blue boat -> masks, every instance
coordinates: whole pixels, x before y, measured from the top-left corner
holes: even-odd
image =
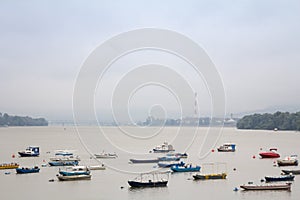
[[[39,147],[35,146],[31,146],[27,148],[25,149],[27,150],[18,152],[18,154],[22,157],[35,157],[39,156],[40,152],[39,154]]]
[[[72,170],[59,170],[59,174],[64,176],[68,176],[83,175],[90,175],[90,170],[85,166],[75,166],[70,169]]]
[[[159,167],[164,168],[168,168],[176,165],[180,166],[184,166],[186,164],[182,161],[180,162],[159,162],[158,165]]]
[[[34,173],[39,173],[40,169],[40,168],[36,166],[32,168],[23,168],[25,167],[20,168],[16,168],[16,173],[19,174]]]
[[[196,172],[200,171],[201,167],[199,166],[195,166],[194,168],[191,164],[187,164],[189,165],[181,166],[176,165],[171,167],[171,170],[174,172]]]
[[[79,162],[76,160],[74,161],[51,161],[47,163],[51,166],[74,166],[78,165]]]
[[[266,182],[270,182],[281,181],[293,181],[295,176],[293,175],[283,175],[281,176],[266,176],[265,178]]]

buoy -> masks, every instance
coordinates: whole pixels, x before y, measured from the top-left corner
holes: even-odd
[[[254,155],[251,157],[254,159],[257,157]]]
[[[236,171],[236,168],[233,168],[233,171]]]
[[[232,190],[234,191],[238,191],[238,188],[236,187]]]
[[[9,172],[5,172],[5,175],[9,175],[11,173]]]
[[[45,160],[42,161],[45,162]]]
[[[54,182],[54,179],[50,179],[49,182]]]
[[[259,149],[262,150],[262,148]]]
[[[248,183],[249,185],[254,183],[250,181]]]
[[[123,189],[125,187],[122,186],[119,188]]]
[[[216,150],[212,149],[211,152],[214,152]]]
[[[12,158],[15,158],[15,156],[16,155],[12,154]]]

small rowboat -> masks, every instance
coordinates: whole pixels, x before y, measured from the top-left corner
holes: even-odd
[[[94,154],[94,156],[98,159],[110,159],[117,158],[118,157],[116,153],[106,153],[103,151],[102,153],[98,154]]]
[[[274,184],[270,185],[272,184],[262,185],[241,185],[240,187],[245,190],[286,190],[291,191],[291,183],[287,183],[285,184]]]

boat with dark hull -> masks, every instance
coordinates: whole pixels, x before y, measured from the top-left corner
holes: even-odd
[[[77,161],[51,161],[47,163],[51,166],[75,166],[79,164],[79,162]]]
[[[20,168],[16,168],[16,173],[19,174],[35,173],[39,173],[40,169],[40,168],[36,166],[31,168],[24,167]]]
[[[167,173],[144,173],[146,174],[141,174],[141,175],[135,178],[135,180],[129,180],[128,183],[132,188],[136,188],[153,187],[166,187],[168,183],[168,178],[163,178],[160,176],[167,175],[169,174]]]
[[[167,153],[171,151],[175,151],[175,150],[172,145],[167,143],[168,142],[164,142],[163,144],[154,148],[153,151],[155,153]]]
[[[266,182],[270,182],[285,181],[293,181],[295,177],[294,175],[283,175],[281,176],[266,176],[265,178]]]
[[[255,191],[262,190],[284,190],[291,191],[291,183],[288,183],[284,184],[273,184],[257,185],[242,185],[239,187],[245,190],[251,190]]]
[[[158,163],[159,161],[159,159],[155,158],[157,159],[129,159],[131,163],[137,164],[150,163]]]
[[[39,151],[39,147],[35,146],[29,146],[25,151],[21,151],[17,153],[22,157],[35,157],[39,156],[40,152]]]
[[[300,173],[300,169],[283,169],[285,170],[281,170],[284,174],[288,174],[299,175]]]

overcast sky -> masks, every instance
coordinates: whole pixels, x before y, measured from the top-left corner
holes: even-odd
[[[173,30],[187,36],[199,44],[206,51],[221,75],[225,88],[227,113],[241,113],[269,108],[294,108],[300,110],[300,80],[300,1],[253,0],[245,1],[138,1],[20,1],[9,0],[0,2],[0,92],[1,96],[0,111],[19,115],[42,116],[51,120],[58,119],[72,119],[72,97],[74,85],[82,64],[92,51],[99,45],[116,34],[135,29],[149,27]],[[136,98],[136,104],[130,104],[131,109],[136,109],[136,120],[141,119],[149,114],[144,112],[150,105],[147,97],[141,93]],[[135,64],[133,56],[122,61],[111,70],[108,80],[117,80],[121,73],[119,67],[126,64],[129,66]],[[144,93],[160,96],[162,104],[177,105],[174,100],[153,87],[147,89]],[[200,95],[198,99],[203,115],[209,115],[209,109],[204,109],[210,106],[204,91],[199,87],[197,91]],[[99,108],[100,115],[109,117],[109,111],[105,110],[101,114],[101,104]],[[170,108],[170,117],[176,116],[176,109]],[[156,57],[166,58],[163,54]]]

